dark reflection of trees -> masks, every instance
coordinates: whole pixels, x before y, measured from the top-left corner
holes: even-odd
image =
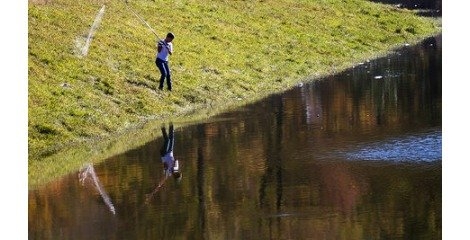
[[[275,116],[275,123],[267,122],[265,127],[268,134],[267,136],[266,153],[266,164],[267,168],[261,179],[261,186],[260,190],[259,203],[261,207],[268,205],[269,207],[269,203],[266,203],[266,188],[273,178],[276,179],[276,191],[277,195],[275,204],[276,210],[280,210],[281,203],[282,197],[282,166],[281,161],[282,145],[282,101],[280,98],[276,108],[279,109],[272,112]]]
[[[354,175],[346,164],[337,164],[333,165],[323,165],[317,166],[322,169],[319,171],[320,193],[321,198],[319,202],[323,205],[330,206],[337,209],[346,216],[351,216],[356,210],[357,205],[360,204],[361,198],[366,191],[366,184],[359,181]]]
[[[321,115],[319,119],[326,133],[333,134],[341,132],[343,136],[350,134],[374,132],[406,131],[424,126],[438,126],[441,121],[441,71],[442,67],[439,41],[432,38],[421,48],[409,48],[404,52],[414,57],[408,58],[403,58],[398,54],[390,56],[381,60],[363,64],[342,73],[312,84],[302,91],[304,95],[315,96],[320,96],[321,102],[316,104],[321,105]],[[311,97],[302,100],[306,112],[313,108],[307,106],[312,102]],[[314,111],[306,115],[315,115]]]
[[[264,132],[268,133],[267,136],[267,142],[265,151],[266,153],[266,169],[261,178],[259,197],[259,205],[262,211],[269,213],[281,213],[282,209],[281,208],[282,204],[283,190],[282,156],[285,149],[283,145],[283,117],[284,111],[282,98],[274,98],[270,104],[273,108],[274,122],[273,124],[271,118],[265,123]],[[268,222],[269,234],[269,239],[280,238],[281,228],[280,218],[275,218],[276,222],[276,231],[273,230],[273,218],[269,218]],[[275,182],[276,190],[276,196],[274,204],[271,203],[269,198],[266,195],[266,188],[269,188]],[[276,236],[272,235],[277,232]],[[276,207],[273,209],[273,205]]]
[[[198,207],[198,213],[199,211],[198,221],[199,225],[197,229],[198,234],[196,236],[197,239],[205,239],[206,221],[206,210],[205,212],[206,205],[204,187],[205,183],[204,178],[204,170],[205,172],[204,166],[205,166],[203,150],[202,146],[198,146],[197,149],[197,185]],[[204,136],[201,126],[197,127],[200,136]]]

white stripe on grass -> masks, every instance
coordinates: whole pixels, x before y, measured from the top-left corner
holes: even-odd
[[[87,37],[82,47],[82,40],[81,42],[78,38],[76,41],[76,45],[80,50],[80,54],[79,52],[80,57],[83,57],[87,55],[89,50],[90,45],[96,31],[100,24],[105,11],[105,5],[103,5],[96,16],[92,25],[90,29]]]

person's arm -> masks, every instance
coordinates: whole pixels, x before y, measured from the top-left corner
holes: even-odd
[[[166,43],[162,40],[160,40],[157,45],[157,51],[160,52],[161,52],[161,51],[163,47],[164,45],[168,51],[169,55],[172,55],[172,48],[170,48],[170,45]]]
[[[169,176],[164,175],[158,184],[152,192],[148,194],[146,194],[146,203],[149,203],[150,201],[153,197],[163,186],[168,177]]]
[[[171,45],[166,44],[166,45],[169,55],[172,55],[172,51],[173,53],[172,47],[169,46]]]
[[[157,43],[157,51],[160,52],[161,52],[163,44],[164,44],[162,40],[159,40]]]
[[[180,170],[179,167],[179,161],[175,159],[174,163],[173,170],[174,171],[178,172]]]

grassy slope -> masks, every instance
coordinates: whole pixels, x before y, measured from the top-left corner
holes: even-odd
[[[170,30],[176,34],[174,42],[175,52],[170,61],[174,82],[174,92],[155,92],[155,87],[159,74],[154,64],[155,37],[126,7],[123,0],[107,1],[104,16],[92,42],[87,57],[80,56],[78,46],[83,43],[95,17],[102,5],[102,1],[84,0],[55,0],[45,5],[29,3],[29,27],[29,100],[29,185],[36,185],[77,169],[84,161],[99,161],[110,155],[144,143],[154,137],[152,124],[142,125],[152,119],[158,121],[204,117],[215,113],[220,109],[228,109],[288,88],[299,82],[343,69],[363,60],[385,53],[399,44],[411,43],[440,31],[440,21],[418,17],[413,12],[359,0],[333,0],[311,1],[306,0],[220,1],[182,0],[169,2],[141,0],[129,1],[129,5],[151,24],[162,37]]]

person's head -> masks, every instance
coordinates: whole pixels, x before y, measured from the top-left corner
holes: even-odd
[[[173,176],[176,181],[178,182],[182,179],[182,175],[181,172],[177,171],[179,172],[173,172]]]
[[[171,32],[169,32],[166,36],[165,41],[167,42],[171,42],[175,37],[173,33]]]

